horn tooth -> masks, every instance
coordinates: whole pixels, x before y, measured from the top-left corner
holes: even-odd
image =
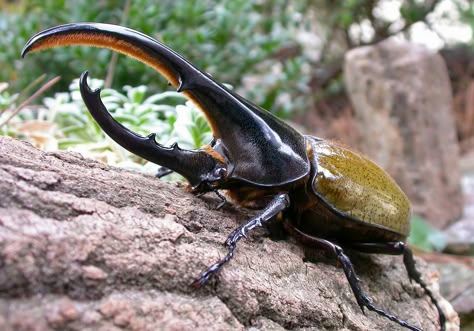
[[[151,133],[147,136],[148,140],[152,141],[156,143],[156,138],[155,140],[156,136],[156,133]]]
[[[179,85],[177,89],[177,92],[180,93],[184,91],[185,90],[185,86],[183,81],[182,80],[180,76],[179,81]]]
[[[179,85],[176,91],[180,93],[187,90],[190,90],[193,84],[190,80],[187,80],[185,81],[180,77],[179,81]]]
[[[178,84],[177,92],[181,92],[189,90],[196,88],[199,84],[199,81],[203,79],[203,78],[200,74],[196,74],[196,72],[192,71],[190,72],[184,72],[179,75],[178,81],[179,85]]]

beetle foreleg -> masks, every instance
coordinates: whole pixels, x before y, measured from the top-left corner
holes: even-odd
[[[410,281],[413,280],[420,285],[438,310],[440,326],[442,331],[445,331],[446,317],[433,294],[421,277],[421,273],[416,269],[415,262],[411,249],[403,242],[388,242],[386,243],[363,243],[351,244],[351,247],[359,251],[367,253],[399,255],[403,255],[403,261],[409,277]]]
[[[216,206],[216,210],[220,210],[227,202],[227,201],[226,197],[221,194],[218,190],[216,190],[214,191],[217,196],[221,201],[217,207]]]
[[[237,242],[242,238],[246,237],[247,233],[256,228],[262,226],[269,221],[275,216],[284,210],[289,207],[290,202],[288,194],[282,193],[274,197],[265,209],[263,209],[260,213],[253,217],[246,223],[240,226],[229,235],[225,243],[228,250],[226,256],[211,266],[198,277],[192,284],[192,286],[198,288],[205,284],[209,280],[211,276],[217,273],[226,263],[230,261],[237,246]]]
[[[221,201],[220,202],[215,209],[215,210],[219,210],[227,203],[227,199],[217,190],[219,189],[211,189],[211,191],[203,191],[196,194],[197,197],[201,197],[210,192],[214,192]]]
[[[161,178],[170,174],[173,173],[173,170],[170,169],[165,167],[160,167],[157,172],[155,176],[155,177],[160,178]]]

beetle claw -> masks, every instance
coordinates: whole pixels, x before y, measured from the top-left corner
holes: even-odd
[[[227,254],[221,259],[212,265],[200,275],[198,279],[192,283],[192,286],[196,288],[201,286],[207,282],[212,275],[216,274],[224,265],[232,259],[235,250],[237,246],[238,241],[246,237],[246,233],[254,228],[259,227],[273,219],[275,215],[289,207],[289,196],[285,193],[281,193],[274,197],[267,207],[258,214],[250,219],[248,222],[232,231],[225,242],[225,244],[228,250]]]

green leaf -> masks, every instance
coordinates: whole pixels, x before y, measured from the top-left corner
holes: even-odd
[[[423,219],[419,216],[415,215],[412,218],[411,227],[411,231],[408,240],[409,243],[416,246],[428,251],[441,251],[446,245],[447,239],[445,234],[439,230],[433,227]]]

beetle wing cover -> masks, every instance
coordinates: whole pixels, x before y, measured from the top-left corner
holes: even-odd
[[[320,197],[333,209],[342,214],[354,219],[391,230],[405,236],[409,234],[410,227],[411,209],[409,200],[400,188],[386,172],[370,160],[334,142],[321,140],[312,142],[313,155],[317,163],[317,171],[313,179],[313,190]]]

